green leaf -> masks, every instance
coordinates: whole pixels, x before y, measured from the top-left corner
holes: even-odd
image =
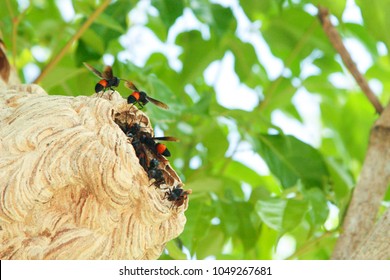
[[[281,6],[284,1],[285,0],[263,0],[259,1],[247,0],[240,0],[240,5],[243,9],[244,10],[246,15],[253,21],[260,20],[264,18],[265,16],[275,14],[280,11]]]
[[[327,80],[328,75],[338,72],[343,72],[343,70],[342,66],[335,58],[333,54],[329,55],[323,55],[313,60],[313,64],[319,68],[321,72],[321,75],[317,76],[320,77],[323,81],[324,82],[328,82],[329,84],[328,78]],[[313,78],[313,75],[308,76]],[[306,82],[306,81],[307,80],[303,81]]]
[[[372,34],[368,31],[366,27],[359,24],[353,23],[346,23],[345,25],[344,23],[345,31],[346,33],[353,38],[357,39],[361,43],[367,48],[368,54],[372,56],[375,59],[378,55],[377,44],[378,42],[373,38]]]
[[[128,27],[128,21],[127,16],[133,5],[126,0],[117,0],[107,7],[105,11],[99,16],[91,26],[91,30],[92,29],[104,39],[105,46],[109,46],[110,42],[116,40],[125,33]]]
[[[371,127],[376,119],[375,110],[365,96],[360,92],[344,95],[344,98],[338,103],[335,102],[335,99],[323,98],[324,101],[321,104],[321,108],[325,126],[334,130],[334,136],[330,140],[335,142],[339,149],[336,153],[343,153],[345,159],[355,158],[362,162],[365,155],[368,143],[369,132]],[[336,104],[339,106],[343,106],[343,110],[336,109]],[[340,95],[336,98],[341,99]]]
[[[211,227],[207,237],[202,238],[198,244],[198,250],[196,251],[196,255],[198,259],[204,259],[208,257],[216,255],[215,254],[215,252],[221,252],[224,244],[225,240],[224,232],[219,229],[215,227]]]
[[[204,129],[204,133],[203,144],[207,149],[208,153],[208,160],[212,162],[213,160],[217,160],[223,158],[224,158],[226,152],[229,146],[229,144],[227,140],[227,133],[226,129],[223,129],[219,126],[215,124],[208,127]]]
[[[226,8],[216,4],[212,4],[211,6],[211,10],[213,18],[213,22],[211,26],[215,32],[217,37],[221,37],[225,34],[230,31],[234,31],[236,28],[237,24],[235,18],[231,9],[230,8]]]
[[[300,72],[301,60],[305,58],[312,53],[314,49],[319,49],[327,53],[334,53],[334,49],[332,47],[320,26],[317,18],[298,8],[292,7],[294,8],[287,8],[277,16],[270,18],[270,21],[263,25],[262,26],[262,33],[270,48],[272,53],[283,60],[289,62],[288,68],[292,71],[293,76],[299,76]]]
[[[97,52],[95,48],[91,47],[90,45],[85,43],[84,40],[79,40],[78,43],[75,53],[75,55],[74,57],[77,65],[82,65],[82,62],[87,61],[92,61],[101,58],[101,53]]]
[[[309,210],[308,214],[310,217],[311,221],[314,226],[323,226],[327,218],[329,213],[329,209],[327,203],[327,201],[324,194],[321,190],[317,188],[313,188],[304,192],[305,199],[309,202]]]
[[[255,171],[246,165],[240,162],[234,161],[230,161],[224,171],[224,175],[229,178],[230,178],[239,182],[245,182],[253,186],[256,186],[261,184],[265,181],[262,176],[261,176]]]
[[[44,81],[43,85],[48,92],[50,92],[52,88],[60,84],[78,76],[79,75],[83,72],[83,69],[79,69],[78,71],[75,71],[75,69],[70,67],[56,67],[54,70],[49,73],[47,77]]]
[[[257,203],[255,208],[262,221],[270,227],[277,231],[282,231],[283,215],[286,205],[287,202],[283,200],[275,198],[270,198],[272,199],[263,200],[259,200]]]
[[[203,75],[203,72],[210,63],[215,60],[222,58],[224,54],[224,50],[218,47],[216,43],[213,39],[209,40],[204,40],[201,35],[200,31],[190,31],[179,34],[176,39],[176,44],[183,47],[183,53],[179,56],[183,64],[180,81],[184,88],[185,84],[194,82],[199,76]]]
[[[220,191],[222,187],[223,181],[217,177],[201,177],[203,178],[191,181],[187,181],[186,184],[186,189],[192,189],[193,193],[194,194],[202,192],[218,192]]]
[[[313,75],[306,78],[303,82],[303,86],[311,93],[334,94],[337,89],[333,84],[331,84],[326,75]],[[321,84],[320,80],[321,81],[323,82]]]
[[[287,232],[292,230],[301,223],[303,219],[305,214],[308,210],[308,203],[305,201],[295,200],[291,199],[285,200],[277,198],[267,198],[269,199],[259,200],[256,205],[255,208],[262,221],[270,227],[279,232]]]
[[[269,188],[261,186],[262,187],[257,187],[253,188],[249,201],[252,203],[256,203],[259,200],[265,200],[269,198],[272,192],[272,194],[280,195],[281,193],[281,191],[277,192],[278,191],[273,192],[273,189],[270,190]]]
[[[291,106],[291,101],[297,89],[292,85],[291,79],[281,77],[277,80],[272,82],[270,86],[264,90],[265,99],[262,101],[263,105],[259,105],[260,107],[263,106],[263,110],[262,113],[268,116],[272,114],[275,109],[282,109],[287,108]],[[277,87],[276,91],[275,89],[276,85]]]
[[[305,215],[309,209],[308,210],[308,205],[307,201],[288,199],[287,202],[284,213],[282,227],[283,225],[283,231],[281,232],[286,232],[290,231],[296,227],[297,225],[301,223]]]
[[[236,72],[242,83],[245,83],[249,86],[256,86],[263,83],[268,80],[266,72],[263,66],[259,62],[253,45],[249,43],[245,43],[240,40],[235,36],[230,36],[226,43],[234,54],[235,62],[234,67]],[[254,73],[253,69],[256,65],[259,69],[259,73]],[[247,83],[250,82],[250,84]]]
[[[353,179],[353,175],[345,164],[339,160],[338,160],[330,156],[327,160],[329,169],[331,175],[332,181],[331,181],[335,195],[335,202],[340,211],[338,215],[342,218],[348,205],[353,187],[355,185],[355,181]]]
[[[169,256],[176,260],[186,260],[187,258],[187,256],[180,249],[176,244],[175,240],[171,240],[171,241],[167,243],[166,248],[168,251]]]
[[[132,8],[136,6],[139,1],[135,0],[116,0],[106,8],[104,12],[104,16],[97,18],[104,21],[99,23],[110,28],[112,33],[113,30],[117,31],[121,33],[120,29],[126,31],[128,27],[128,14]]]
[[[254,226],[251,219],[251,215],[253,210],[253,206],[249,204],[241,202],[232,201],[227,203],[223,202],[220,203],[221,209],[219,216],[222,221],[221,225],[225,228],[224,232],[229,236],[237,235],[243,244],[246,250],[251,249],[258,238],[258,230]]]
[[[162,21],[161,17],[157,17],[155,16],[149,15],[148,20],[148,22],[146,26],[151,30],[152,30],[155,35],[163,42],[166,41],[168,33],[168,31],[166,27]]]
[[[369,33],[373,36],[378,40],[383,41],[387,45],[388,50],[390,46],[390,35],[388,31],[388,27],[390,24],[390,19],[388,15],[390,11],[390,0],[375,0],[369,1],[361,0],[357,0],[356,4],[360,6],[360,8],[365,26]]]
[[[156,7],[159,12],[161,18],[167,30],[173,25],[178,17],[182,15],[184,7],[184,1],[182,0],[178,0],[174,1],[174,3],[170,0],[152,0],[152,5]]]
[[[95,53],[99,53],[101,55],[105,52],[104,44],[101,37],[91,29],[87,29],[81,38],[85,44],[87,49],[88,48],[95,51]]]
[[[346,0],[315,0],[313,1],[307,1],[310,3],[316,6],[320,5],[329,9],[330,14],[334,15],[340,19],[342,18],[343,13],[346,6]]]
[[[189,218],[186,224],[185,230],[180,237],[183,241],[183,242],[190,251],[192,255],[193,254],[198,251],[200,246],[203,246],[202,242],[205,240],[210,239],[211,234],[210,231],[214,227],[211,223],[212,218],[216,217],[216,212],[215,205],[210,205],[196,201],[190,201],[190,206],[186,212],[186,216],[192,218]]]
[[[107,28],[121,33],[125,33],[126,31],[122,25],[113,17],[110,15],[103,13],[96,19],[95,23],[97,23]]]
[[[268,135],[260,134],[256,142],[259,154],[263,157],[271,171],[280,180],[283,187],[286,188],[294,186],[300,178],[306,187],[322,187],[324,186],[329,175],[327,168],[321,155],[316,149],[292,136],[278,135]]]
[[[212,100],[216,93],[212,92],[211,93],[202,95],[200,98],[192,107],[188,108],[187,112],[191,114],[196,114],[202,116],[207,116],[210,114],[210,110],[211,104],[213,100]]]
[[[260,232],[258,241],[256,245],[257,255],[256,259],[261,260],[271,260],[275,252],[275,247],[277,243],[278,237],[278,232],[277,232],[263,223],[261,227],[261,232]]]
[[[206,0],[192,0],[194,1],[189,1],[189,5],[191,9],[195,15],[200,21],[209,25],[213,22],[213,18],[210,6],[210,1]]]

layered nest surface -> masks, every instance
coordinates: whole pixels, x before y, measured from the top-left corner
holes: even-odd
[[[148,117],[134,106],[129,105],[117,92],[108,91],[101,96],[84,97],[50,96],[38,85],[20,85],[1,89],[0,102],[0,259],[155,259],[159,257],[168,241],[178,236],[183,230],[186,220],[184,213],[188,206],[187,191],[182,190],[183,184],[166,159],[160,158],[158,168],[163,170],[164,182],[157,187],[140,163],[130,137],[123,132],[124,124],[142,123],[143,131],[154,134]]]

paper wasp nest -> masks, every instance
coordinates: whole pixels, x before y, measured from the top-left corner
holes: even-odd
[[[168,201],[165,190],[152,186],[147,174],[141,166],[132,146],[126,136],[114,120],[134,122],[142,121],[144,126],[151,131],[149,119],[134,106],[130,106],[115,91],[100,98],[80,96],[81,97],[49,96],[38,85],[0,88],[0,259],[155,259],[160,256],[166,243],[181,234],[186,221],[184,214],[188,201],[178,208],[172,206],[172,201]],[[164,164],[170,187],[180,184],[180,179],[167,163]]]

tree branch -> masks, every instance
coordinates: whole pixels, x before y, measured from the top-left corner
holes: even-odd
[[[14,15],[11,5],[11,3],[7,0],[6,2],[7,8],[9,12],[12,19],[12,35],[11,39],[12,45],[12,62],[13,67],[16,67],[17,47],[17,33],[19,25],[25,15],[29,9],[30,8],[27,8],[17,16]],[[30,0],[30,4],[29,7],[31,7],[31,0]]]
[[[359,71],[356,65],[352,59],[348,51],[345,47],[339,34],[335,28],[332,24],[329,18],[329,14],[328,9],[318,6],[318,16],[320,20],[326,35],[329,39],[333,46],[340,55],[345,65],[350,72],[361,89],[366,96],[374,107],[377,113],[381,114],[383,110],[383,107],[369,86],[365,78]]]
[[[34,82],[35,83],[40,83],[42,80],[47,74],[62,58],[70,48],[74,42],[78,40],[94,21],[100,14],[104,11],[111,1],[112,0],[105,0],[84,23],[81,27],[67,43],[56,56],[53,57],[53,58],[46,66],[39,75]]]
[[[372,232],[362,244],[361,248],[352,256],[352,259],[377,260],[385,260],[389,259],[390,253],[390,208],[385,213],[372,231]]]
[[[390,257],[389,248],[389,227],[388,222],[390,214],[384,215],[380,223],[375,224],[379,207],[387,189],[390,178],[390,171],[388,167],[388,162],[390,162],[390,108],[388,107],[384,110],[379,101],[369,86],[365,78],[358,70],[356,65],[345,47],[339,34],[330,21],[328,9],[319,6],[318,16],[325,32],[333,46],[340,55],[344,63],[365,95],[374,107],[377,113],[382,114],[372,129],[370,137],[370,141],[367,153],[362,169],[359,180],[355,188],[342,228],[342,233],[335,247],[332,258],[335,259],[362,259],[379,258],[386,259]]]
[[[387,189],[390,179],[390,170],[389,166],[390,158],[390,106],[388,106],[377,121],[371,131],[369,145],[367,153],[358,182],[356,186],[342,226],[342,233],[335,247],[332,258],[335,259],[351,259],[360,248],[372,229],[374,233],[377,229],[374,227],[380,205]],[[369,244],[374,244],[371,240]],[[387,257],[390,256],[389,251]],[[384,242],[389,242],[389,239]]]

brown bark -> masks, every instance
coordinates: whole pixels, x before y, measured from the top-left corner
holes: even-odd
[[[388,259],[390,256],[389,236],[389,213],[386,213],[378,223],[376,223],[379,208],[388,186],[390,178],[390,170],[387,165],[390,161],[390,143],[389,139],[390,135],[390,112],[389,105],[384,111],[381,104],[369,86],[363,75],[359,72],[357,67],[343,43],[341,37],[336,29],[330,21],[328,9],[318,6],[318,16],[320,20],[324,31],[335,49],[340,55],[345,65],[348,69],[363,92],[374,107],[378,114],[382,114],[372,129],[370,137],[370,141],[367,153],[357,185],[355,189],[344,221],[342,227],[342,232],[334,250],[332,259]]]
[[[384,260],[389,259],[390,255],[390,211],[387,210],[370,234],[364,241],[358,250],[353,254],[352,259],[356,259],[373,260]]]
[[[0,259],[155,259],[159,257],[166,243],[180,234],[184,227],[186,220],[184,212],[188,205],[188,200],[177,210],[165,196],[166,190],[154,187],[140,164],[132,146],[126,136],[114,121],[143,122],[152,131],[148,118],[134,106],[129,106],[117,92],[107,94],[101,98],[81,96],[77,97],[55,96],[47,95],[43,89],[36,85],[23,85],[8,87],[0,85]],[[180,183],[180,179],[167,162],[164,163],[170,189]]]
[[[335,247],[332,258],[335,259],[388,259],[390,256],[389,244],[390,240],[388,235],[384,235],[384,227],[389,232],[390,223],[389,225],[388,213],[384,215],[380,222],[376,223],[379,208],[388,186],[390,178],[390,170],[389,166],[390,158],[390,105],[383,112],[375,124],[371,132],[369,145],[367,153],[358,182],[355,188],[342,228],[342,233]],[[375,251],[382,252],[380,255],[367,254]],[[387,248],[384,255],[383,252],[384,248]]]
[[[345,46],[339,34],[336,29],[332,24],[329,17],[329,12],[326,8],[319,6],[318,9],[318,16],[321,22],[324,31],[330,41],[335,49],[339,54],[343,61],[345,65],[350,72],[361,89],[373,106],[378,114],[381,114],[383,110],[383,107],[378,99],[374,93],[371,89],[365,77],[361,74],[351,56]]]

